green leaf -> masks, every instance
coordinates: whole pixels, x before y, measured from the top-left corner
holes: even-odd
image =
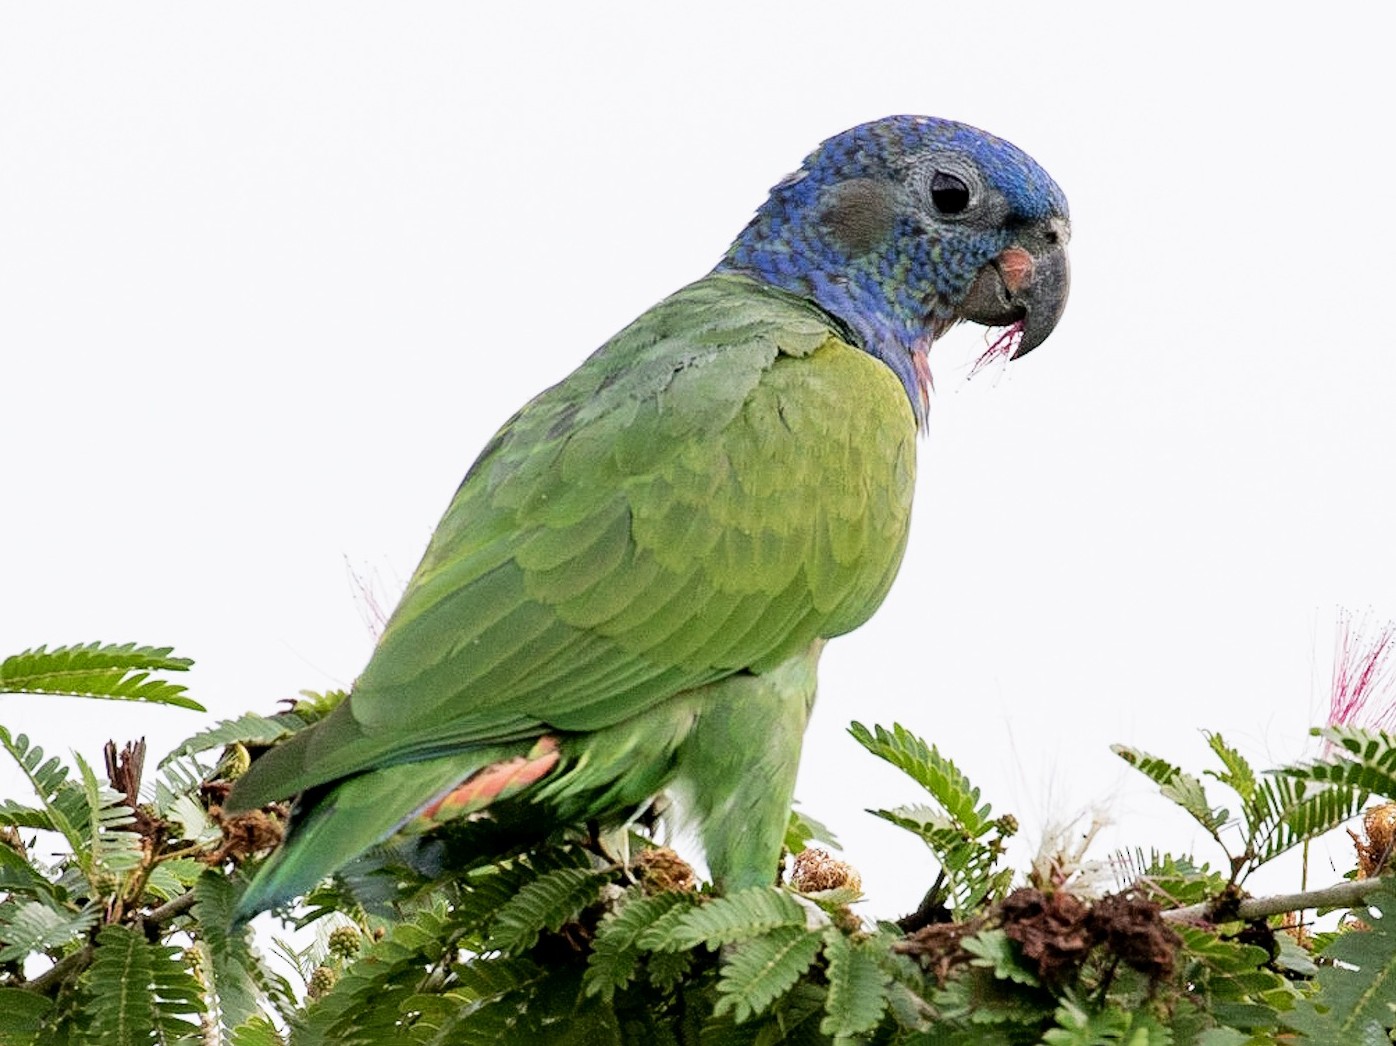
[[[996,978],[1034,987],[1039,986],[1041,982],[1035,972],[1023,965],[1019,949],[1002,929],[987,929],[962,940],[961,947],[975,957],[971,964],[992,970]]]
[[[785,849],[792,854],[798,854],[809,848],[812,844],[821,843],[835,850],[841,850],[834,833],[826,826],[812,817],[797,810],[792,807],[784,839]]]
[[[1088,1007],[1078,999],[1067,997],[1062,1000],[1054,1016],[1057,1026],[1045,1033],[1041,1041],[1049,1046],[1104,1046],[1116,1044],[1123,1046],[1172,1046],[1173,1036],[1167,1029],[1159,1024],[1147,1010],[1113,1006],[1099,1010]]]
[[[822,944],[822,937],[799,926],[781,926],[762,936],[747,939],[733,949],[722,965],[718,988],[720,995],[713,1011],[718,1017],[732,1012],[737,1022],[741,1023],[765,1011],[770,1004],[790,989],[813,962]]]
[[[806,928],[808,913],[790,893],[775,887],[752,887],[684,912],[670,912],[640,937],[639,945],[647,950],[666,951],[691,949],[702,943],[713,949],[725,944],[756,937],[780,928]]]
[[[562,868],[547,873],[525,884],[498,912],[490,931],[489,945],[508,954],[518,954],[533,946],[544,929],[557,932],[565,923],[573,921],[598,895],[606,874],[577,868]]]
[[[1010,817],[994,819],[989,804],[980,804],[980,793],[952,761],[896,723],[890,732],[878,725],[873,732],[855,721],[850,728],[851,735],[873,753],[904,770],[926,789],[938,806],[914,805],[891,810],[871,810],[875,815],[918,835],[931,849],[944,874],[944,892],[931,899],[935,904],[948,902],[957,917],[967,917],[992,892],[1003,888],[1009,877],[994,871],[1003,853],[1003,840],[1016,832],[1016,822]]]
[[[92,643],[49,649],[42,646],[5,659],[0,665],[0,692],[66,695],[149,702],[205,711],[203,706],[185,695],[186,687],[151,675],[156,672],[184,672],[192,666],[192,660],[171,656],[171,647],[145,647],[130,643],[120,645]]]
[[[36,900],[22,903],[9,902],[0,906],[0,963],[21,960],[29,955],[60,947],[88,932],[96,923],[99,912],[95,909],[87,909],[77,912],[56,908]]]
[[[236,886],[226,876],[214,871],[202,874],[193,887],[195,899],[192,915],[203,937],[198,944],[205,958],[204,974],[213,997],[217,999],[218,1021],[226,1034],[260,1014],[258,981],[253,972],[262,964],[250,947],[246,926],[235,930],[232,926],[238,893]]]
[[[141,865],[143,854],[140,836],[124,829],[136,820],[124,794],[99,781],[87,762],[74,751],[73,756],[78,766],[85,804],[85,823],[81,830],[85,843],[84,852],[76,854],[79,864],[90,878],[100,873],[112,875],[119,880]]]
[[[183,894],[194,884],[205,869],[202,863],[191,858],[167,858],[159,862],[150,872],[145,885],[145,892],[159,901],[168,901]]]
[[[1224,767],[1223,771],[1203,771],[1208,775],[1234,790],[1245,805],[1250,803],[1255,793],[1256,777],[1250,765],[1238,751],[1228,746],[1220,734],[1208,732],[1204,734],[1212,751],[1220,758]]]
[[[1310,763],[1282,768],[1278,773],[1290,778],[1365,791],[1390,799],[1396,796],[1396,737],[1382,732],[1349,727],[1329,727],[1316,732],[1329,742],[1330,749],[1324,758]]]
[[[40,897],[58,904],[59,889],[52,883],[21,854],[0,842],[0,891],[23,896]]]
[[[86,840],[76,825],[87,817],[86,800],[81,789],[68,779],[69,770],[55,757],[44,760],[44,750],[38,746],[31,746],[28,737],[23,734],[12,737],[7,729],[0,727],[0,744],[18,764],[41,802],[41,810],[20,806],[8,800],[0,804],[0,823],[61,833],[74,853],[85,850]]]
[[[823,1034],[837,1037],[858,1035],[871,1031],[880,1021],[888,1003],[887,989],[892,977],[880,964],[881,953],[885,951],[887,942],[879,941],[875,946],[866,941],[855,941],[836,927],[829,927],[824,934],[824,954],[827,964],[828,990],[825,999],[826,1015],[821,1022],[820,1029]]]
[[[82,977],[84,988],[81,1004],[89,1042],[103,1046],[132,1046],[171,1042],[198,1034],[198,1024],[187,1019],[204,1011],[199,984],[178,958],[180,949],[148,943],[142,934],[123,926],[108,925],[99,932],[92,964]]]
[[[951,823],[939,812],[924,806],[912,806],[890,810],[874,810],[870,812],[919,836],[931,850],[944,873],[945,881],[943,896],[935,899],[948,902],[957,917],[964,918],[974,911],[991,892],[1007,885],[1009,874],[996,872],[995,868],[1001,856],[1001,846],[982,843]]]
[[[1215,808],[1210,805],[1201,781],[1175,765],[1133,747],[1117,744],[1110,747],[1114,753],[1159,785],[1162,794],[1177,804],[1194,818],[1215,838],[1219,830],[1229,819],[1229,812],[1224,808]]]
[[[0,1043],[7,1044],[32,1042],[35,1035],[42,1029],[45,1019],[53,1009],[53,1002],[44,996],[17,988],[0,987]]]
[[[559,1038],[572,1022],[560,1025],[550,1017],[549,986],[560,988],[568,995],[569,1011],[577,993],[571,971],[549,971],[523,958],[477,959],[457,969],[461,987],[433,999],[419,995],[407,1000],[399,1010],[421,1013],[413,1031],[419,1033],[418,1040],[438,1046],[524,1046],[536,1042],[571,1041]],[[546,1033],[538,1025],[548,1023]]]
[[[649,983],[660,992],[672,991],[680,987],[694,963],[694,951],[674,951],[672,952],[654,952],[648,955],[646,965]]]
[[[636,891],[629,891],[620,908],[607,914],[598,925],[584,982],[585,995],[601,997],[607,1004],[613,1000],[616,989],[622,988],[632,980],[636,974],[641,954],[638,941],[658,918],[677,908],[690,908],[695,902],[694,895],[686,892],[670,891],[647,897],[637,895]]]
[[[293,712],[289,712],[269,717],[249,712],[235,719],[223,720],[211,727],[199,731],[176,745],[161,761],[160,766],[164,767],[180,759],[209,750],[235,744],[268,746],[306,726],[310,720]]]
[[[392,927],[385,936],[367,949],[344,973],[329,992],[310,1005],[291,1039],[296,1046],[371,1046],[401,1038],[402,1006],[419,993],[429,970],[445,960],[455,947],[443,905],[439,900],[430,908],[417,911],[411,918]],[[456,970],[463,982],[478,977],[484,967],[497,972],[506,961],[477,961]],[[507,960],[508,965],[526,964],[526,960]]]
[[[973,1035],[960,1041],[971,1043],[1011,1043],[1036,1041],[1036,1036],[1026,1039],[1011,1036],[995,1037],[993,1033],[1016,1025],[1031,1027],[1049,1018],[1055,1004],[1047,993],[1028,991],[1011,981],[998,979],[987,969],[971,967],[948,980],[934,992],[933,1003],[941,1021],[973,1025]]]
[[[203,845],[214,842],[221,837],[221,829],[208,815],[203,806],[188,795],[180,795],[173,798],[169,804],[161,811],[165,818],[179,826],[181,837],[189,843]]]
[[[1266,949],[1224,938],[1212,931],[1176,923],[1170,928],[1183,940],[1183,977],[1194,995],[1207,1000],[1207,1011],[1220,1023],[1228,1023],[1248,1031],[1272,1030],[1280,1019],[1272,993],[1278,990],[1283,993],[1284,1005],[1292,999],[1286,981],[1268,967],[1272,957]]]
[[[942,808],[955,826],[976,838],[996,827],[989,804],[979,805],[980,793],[952,761],[940,755],[937,749],[896,723],[891,732],[877,725],[872,732],[856,721],[850,727],[851,735],[869,751],[904,771],[926,789]]]
[[[1321,785],[1281,772],[1257,783],[1252,803],[1253,817],[1251,846],[1258,863],[1264,863],[1295,847],[1325,834],[1361,812],[1368,799],[1368,791],[1346,784]]]
[[[1248,1046],[1256,1041],[1252,1037],[1233,1028],[1225,1027],[1215,1027],[1203,1031],[1196,1040],[1196,1046]]]
[[[228,1040],[229,1046],[285,1046],[284,1041],[271,1020],[264,1016],[256,1016],[233,1030]]]
[[[1154,851],[1146,861],[1142,850],[1136,850],[1134,854],[1125,854],[1116,859],[1120,866],[1143,870],[1136,872],[1137,877],[1130,886],[1157,901],[1165,908],[1179,907],[1208,902],[1219,896],[1228,884],[1228,877],[1211,869],[1206,863],[1196,865],[1190,858]]]

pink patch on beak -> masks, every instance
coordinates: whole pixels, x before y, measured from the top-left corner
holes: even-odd
[[[1015,247],[1011,247],[1004,250],[998,257],[996,261],[1004,286],[1012,294],[1016,294],[1031,284],[1034,273],[1034,263],[1031,255],[1025,250]]]

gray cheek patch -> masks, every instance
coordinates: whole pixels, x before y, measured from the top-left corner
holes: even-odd
[[[820,218],[821,225],[831,239],[851,256],[858,256],[866,253],[885,241],[892,230],[898,211],[898,189],[892,184],[872,179],[862,178],[837,183],[826,192]]]

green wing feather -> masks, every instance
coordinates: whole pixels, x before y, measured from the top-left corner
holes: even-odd
[[[351,697],[330,717],[258,759],[228,799],[231,808],[249,808],[374,769],[557,733],[601,732],[735,673],[763,673],[868,619],[889,588],[905,546],[914,473],[914,419],[904,389],[886,366],[850,344],[832,319],[810,303],[741,276],[713,274],[661,302],[601,348],[570,376],[529,403],[496,434],[464,479]]]

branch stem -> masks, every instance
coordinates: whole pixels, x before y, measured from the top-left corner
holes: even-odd
[[[1245,921],[1264,918],[1281,913],[1309,908],[1330,908],[1349,907],[1360,903],[1383,883],[1381,878],[1345,881],[1325,888],[1302,892],[1241,900],[1236,908],[1236,917]],[[1186,907],[1166,910],[1161,913],[1163,920],[1184,922],[1213,920],[1215,912],[1215,903],[1206,902]]]

